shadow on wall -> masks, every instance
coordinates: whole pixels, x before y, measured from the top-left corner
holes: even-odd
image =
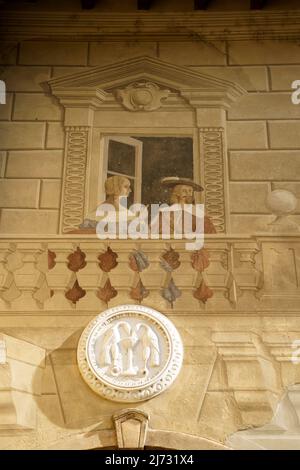
[[[77,344],[81,331],[79,331],[70,336],[60,347],[48,353],[46,359],[46,366],[42,381],[42,394],[36,398],[38,406],[41,412],[46,418],[48,425],[52,424],[67,429],[80,429],[94,425],[97,425],[97,429],[109,429],[113,427],[112,419],[111,418],[114,412],[125,407],[123,403],[117,403],[106,400],[97,395],[89,388],[81,377],[77,364]]]

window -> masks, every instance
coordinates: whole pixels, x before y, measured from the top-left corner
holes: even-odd
[[[126,176],[131,182],[132,193],[128,203],[139,202],[146,204],[167,202],[168,198],[167,190],[160,185],[160,178],[168,176],[176,176],[193,179],[193,139],[189,137],[176,137],[110,136],[105,138],[104,157],[106,172],[106,177],[114,175],[119,175]]]

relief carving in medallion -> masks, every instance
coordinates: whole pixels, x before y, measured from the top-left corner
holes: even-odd
[[[162,392],[170,386],[176,378],[181,368],[183,356],[183,347],[179,334],[171,321],[159,312],[148,307],[137,305],[121,305],[107,310],[98,315],[85,329],[80,339],[77,353],[79,369],[83,378],[96,393],[110,400],[121,402],[134,402],[146,400]]]
[[[99,357],[99,362],[101,365],[108,366],[109,373],[115,377],[121,376],[125,377],[136,376],[140,373],[145,376],[148,376],[150,367],[156,367],[160,365],[160,350],[158,338],[153,329],[144,323],[140,323],[135,326],[131,326],[130,322],[122,321],[108,329],[102,340],[102,348]],[[140,342],[142,347],[140,361],[139,361],[135,350]]]

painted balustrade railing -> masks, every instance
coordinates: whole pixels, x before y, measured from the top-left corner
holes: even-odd
[[[60,236],[49,238],[1,238],[0,243],[0,312],[67,311],[97,312],[111,306],[127,303],[141,303],[163,311],[200,313],[205,312],[213,313],[238,311],[243,312],[268,312],[275,311],[296,312],[300,305],[300,236],[276,236],[236,237],[213,235],[206,237],[204,249],[196,251],[186,251],[185,240],[101,241],[92,237]]]

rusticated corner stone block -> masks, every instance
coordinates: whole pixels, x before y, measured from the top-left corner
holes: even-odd
[[[42,375],[45,364],[45,350],[22,340],[0,333],[0,347],[1,351],[0,364],[0,430],[28,430],[36,428],[37,414],[37,406],[36,399],[41,395]]]
[[[223,385],[217,381],[212,387],[221,386],[228,391],[233,391],[233,396],[239,410],[244,425],[256,426],[261,425],[269,420],[273,413],[278,400],[282,393],[282,389],[281,370],[277,361],[271,353],[269,345],[263,341],[260,335],[252,332],[241,332],[219,331],[212,334],[212,340],[215,344],[217,348],[218,354],[223,364],[223,370],[222,375],[224,379]]]

